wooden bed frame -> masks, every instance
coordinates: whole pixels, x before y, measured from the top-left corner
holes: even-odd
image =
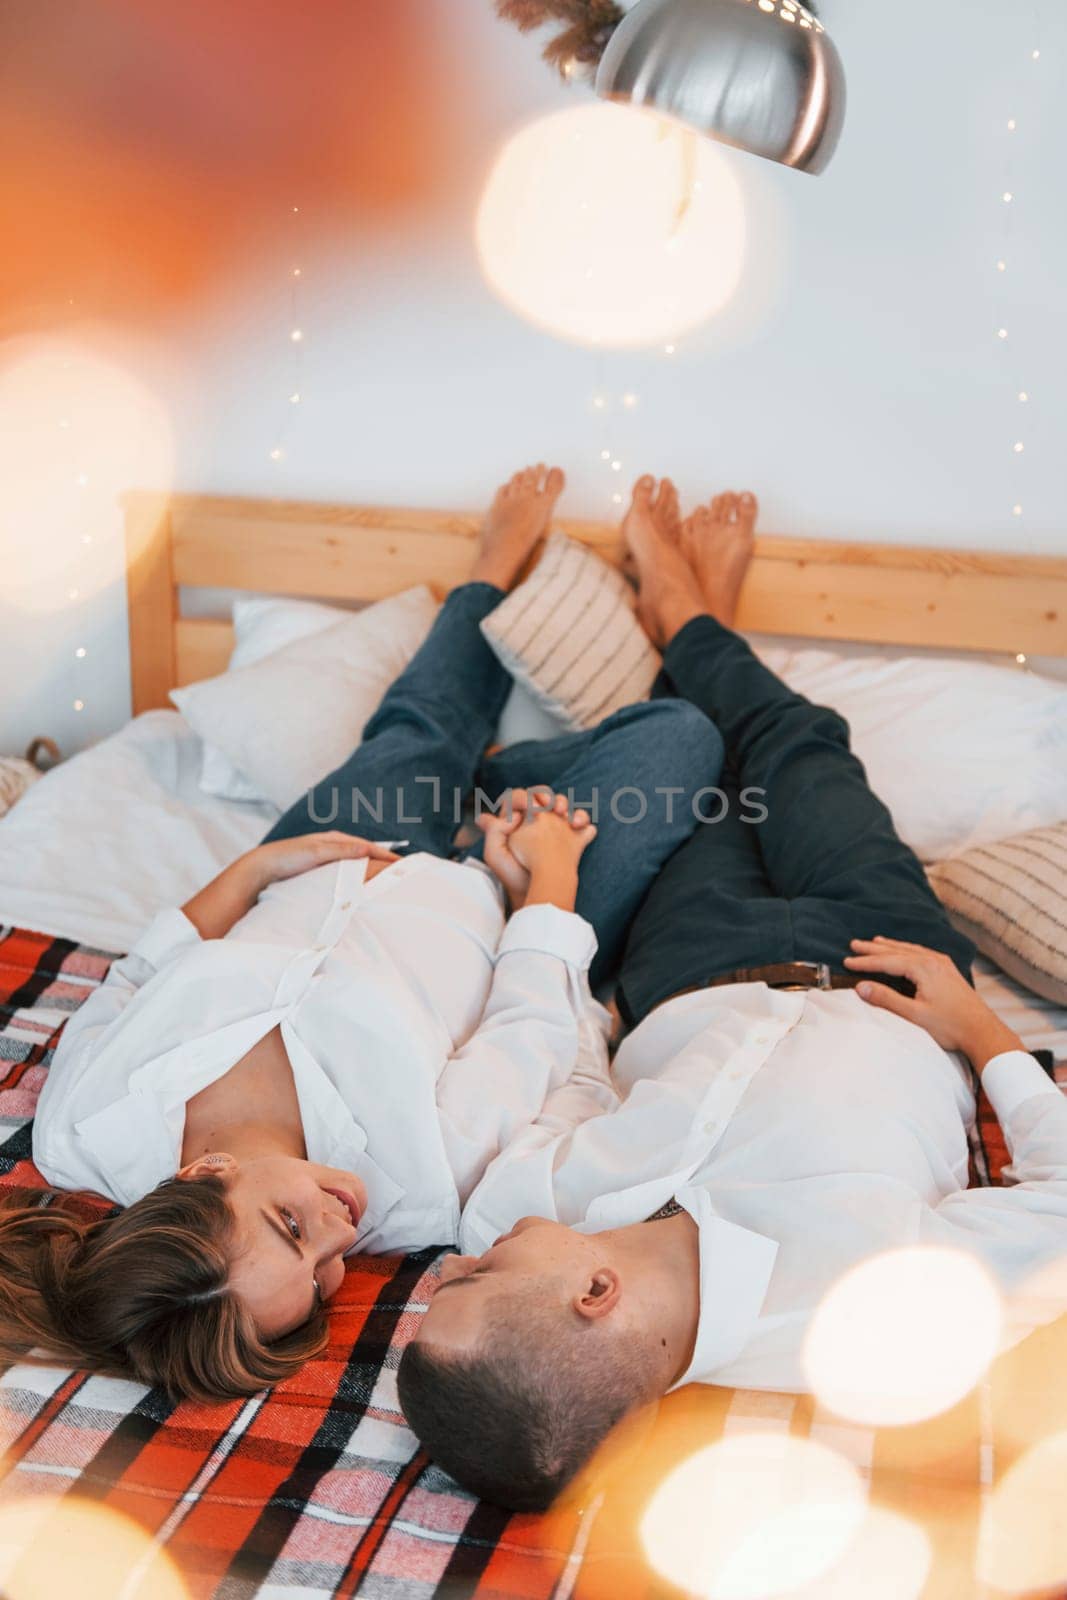
[[[481,517],[470,513],[132,492],[124,497],[133,713],[167,706],[170,689],[224,671],[233,642],[230,621],[181,616],[181,589],[217,588],[306,597],[371,601],[425,581],[441,596],[466,578]],[[811,638],[1042,656],[1067,656],[1067,559],[762,536],[744,595],[739,623],[743,629]],[[617,527],[562,518],[557,525],[614,561],[620,557]]]

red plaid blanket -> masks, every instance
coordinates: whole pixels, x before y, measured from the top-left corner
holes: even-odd
[[[925,1428],[893,1430],[892,1439],[824,1417],[810,1399],[695,1388],[669,1398],[636,1451],[616,1442],[565,1504],[546,1517],[511,1516],[462,1494],[418,1452],[397,1408],[395,1378],[398,1357],[424,1307],[436,1251],[404,1257],[357,1260],[332,1308],[330,1349],[294,1380],[247,1402],[222,1407],[174,1406],[156,1389],[23,1365],[9,1369],[0,1381],[0,1589],[18,1595],[65,1592],[9,1579],[8,1512],[15,1509],[41,1558],[76,1559],[63,1507],[103,1507],[123,1514],[146,1533],[139,1581],[131,1585],[129,1559],[110,1593],[153,1600],[171,1594],[155,1561],[173,1565],[191,1596],[348,1596],[555,1600],[639,1600],[665,1592],[642,1558],[640,1514],[666,1467],[696,1446],[748,1427],[825,1437],[855,1463],[883,1503],[934,1505],[946,1558],[934,1571],[954,1598],[973,1592],[958,1586],[961,1528],[974,1530],[980,1479],[980,1430],[970,1401]],[[0,1184],[41,1184],[30,1160],[30,1125],[35,1102],[64,1021],[106,974],[112,955],[41,935],[0,928]],[[974,1152],[979,1181],[994,1181],[1004,1154],[987,1109]]]

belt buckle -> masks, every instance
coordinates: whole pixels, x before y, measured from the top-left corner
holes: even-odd
[[[817,981],[811,986],[827,992],[832,989],[830,966],[825,962],[799,961],[792,963],[792,965],[806,968],[812,971]]]

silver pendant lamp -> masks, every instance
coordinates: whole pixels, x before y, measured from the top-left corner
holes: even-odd
[[[637,0],[609,39],[597,73],[596,92],[603,99],[649,107],[723,143],[809,173],[824,171],[836,148],[845,112],[845,77],[839,55],[821,22],[797,0]]]

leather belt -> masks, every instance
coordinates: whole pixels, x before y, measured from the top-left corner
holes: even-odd
[[[775,989],[788,991],[818,989],[827,991],[853,988],[870,975],[832,971],[827,963],[806,962],[800,961],[738,970],[708,978],[705,982],[689,986],[676,992],[659,1004],[665,1004],[681,995],[730,984],[762,982]]]

